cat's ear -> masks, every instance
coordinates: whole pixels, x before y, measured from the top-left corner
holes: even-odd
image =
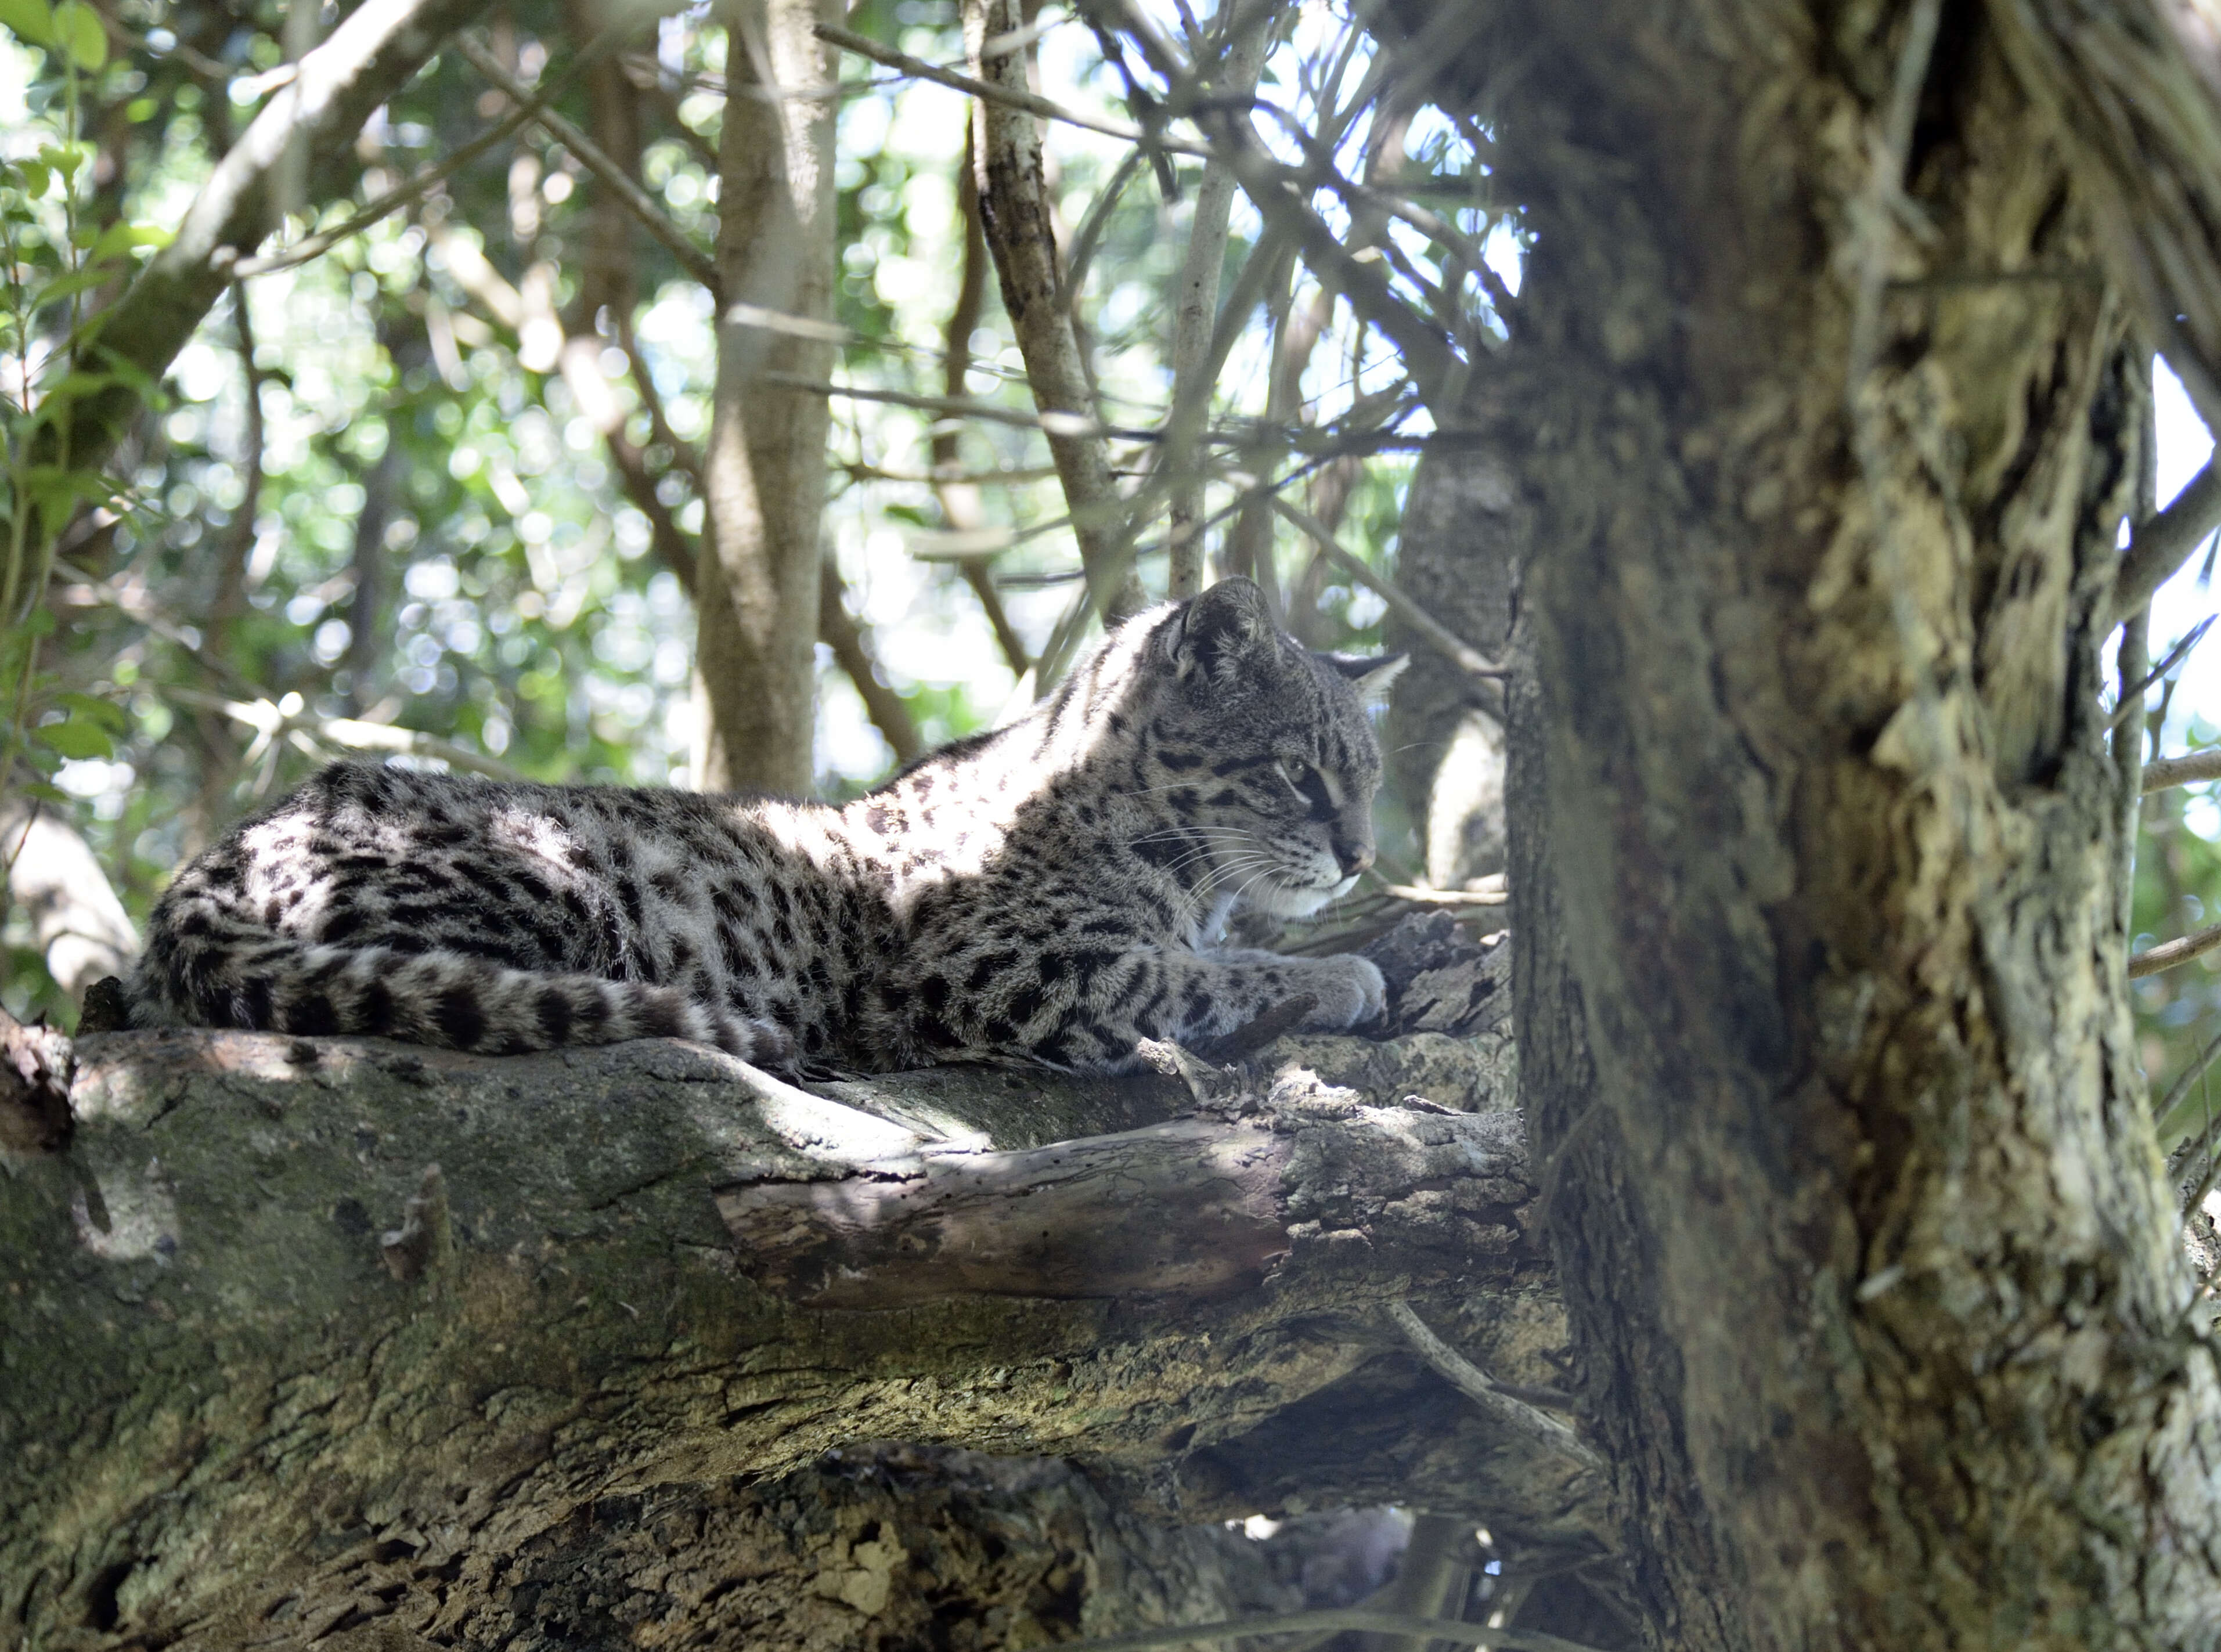
[[[1362,705],[1369,711],[1386,705],[1392,685],[1409,664],[1409,654],[1401,653],[1385,656],[1357,656],[1324,653],[1316,656],[1351,683]]]
[[[1177,676],[1191,683],[1229,686],[1247,673],[1276,660],[1279,648],[1279,630],[1256,584],[1237,575],[1220,581],[1189,601],[1176,617],[1167,639],[1168,656]]]

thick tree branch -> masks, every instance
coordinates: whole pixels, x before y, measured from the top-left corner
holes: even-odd
[[[1379,1299],[1415,1298],[1495,1369],[1547,1380],[1555,1349],[1548,1267],[1525,1233],[1531,1198],[1517,1116],[1373,1104],[1300,1072],[1327,1059],[1321,1041],[1301,1041],[1200,1117],[1180,1082],[945,1069],[801,1091],[709,1051],[660,1042],[501,1061],[367,1042],[185,1031],[99,1036],[78,1045],[72,1146],[0,1179],[0,1611],[33,1632],[97,1621],[128,1634],[230,1645],[279,1605],[305,1625],[372,1593],[388,1604],[485,1570],[570,1512],[628,1489],[775,1473],[857,1438],[904,1438],[1086,1458],[1120,1493],[1199,1520],[1301,1497],[1331,1505],[1398,1495],[1541,1540],[1594,1546],[1601,1484],[1473,1412],[1378,1322]]]

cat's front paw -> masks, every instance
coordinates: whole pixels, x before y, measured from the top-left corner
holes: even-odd
[[[1295,980],[1296,987],[1317,998],[1317,1006],[1305,1019],[1305,1028],[1339,1032],[1375,1019],[1386,1007],[1386,988],[1381,972],[1370,960],[1354,955],[1338,955],[1308,961]]]

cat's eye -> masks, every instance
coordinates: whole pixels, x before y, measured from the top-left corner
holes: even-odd
[[[1287,758],[1279,760],[1277,766],[1283,777],[1295,791],[1307,800],[1313,800],[1315,786],[1323,791],[1323,779],[1315,766],[1301,759]]]

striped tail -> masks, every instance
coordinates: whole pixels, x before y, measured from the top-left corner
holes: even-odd
[[[690,1039],[760,1065],[780,1066],[791,1061],[791,1042],[781,1028],[697,1001],[672,987],[579,973],[545,973],[517,969],[468,954],[435,950],[412,954],[379,946],[355,948],[306,942],[203,908],[184,929],[157,929],[128,990],[134,1026],[199,1025],[278,1031],[304,1036],[367,1035],[465,1051],[503,1054],[655,1036]]]

